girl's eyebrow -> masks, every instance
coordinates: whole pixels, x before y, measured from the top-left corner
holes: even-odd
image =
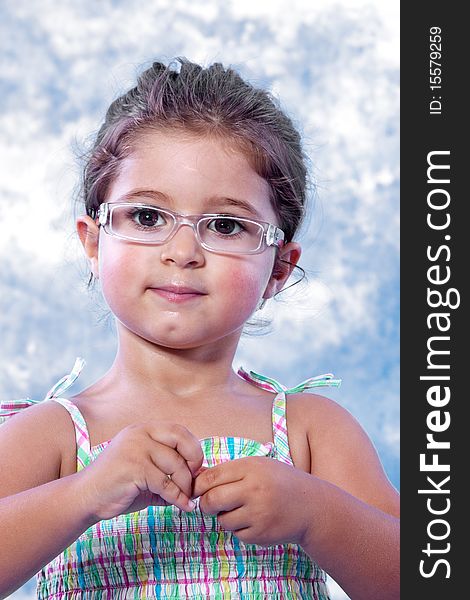
[[[255,218],[261,220],[262,220],[262,215],[248,202],[244,200],[225,196],[221,197],[216,196],[211,198],[206,202],[207,206],[213,210],[220,209],[227,206],[239,208],[245,211]]]
[[[262,216],[255,208],[252,204],[244,200],[223,196],[214,196],[205,201],[205,209],[212,212],[223,212],[224,207],[235,207],[243,210],[248,213],[253,217],[259,220],[263,220]],[[174,204],[174,203],[171,197],[164,193],[156,190],[142,189],[135,189],[126,193],[120,200],[124,201],[128,200],[132,200],[136,198],[142,198],[147,199],[151,198],[164,203],[171,208]]]
[[[120,198],[120,201],[133,201],[136,197],[139,198],[147,199],[151,198],[156,200],[165,202],[167,204],[171,205],[172,203],[171,197],[162,192],[156,190],[140,189],[135,189],[129,191]]]

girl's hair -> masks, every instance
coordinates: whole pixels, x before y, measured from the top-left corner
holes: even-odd
[[[110,185],[119,172],[121,161],[131,153],[139,137],[150,131],[173,131],[177,130],[226,139],[236,144],[245,155],[256,172],[269,184],[272,204],[287,242],[292,240],[302,221],[305,210],[307,179],[306,161],[301,146],[300,135],[271,94],[244,81],[236,71],[217,62],[205,68],[184,58],[178,58],[166,65],[156,61],[138,77],[137,85],[112,102],[84,166],[81,193],[88,214],[94,218],[99,206],[105,199]]]

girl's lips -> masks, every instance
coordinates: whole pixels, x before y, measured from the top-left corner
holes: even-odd
[[[206,295],[205,293],[195,289],[187,287],[165,286],[166,287],[151,288],[152,291],[161,297],[171,302],[180,303],[189,301]]]

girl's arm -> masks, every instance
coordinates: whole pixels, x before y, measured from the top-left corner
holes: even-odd
[[[311,493],[315,495],[315,502],[306,502],[303,518],[308,523],[299,542],[305,552],[338,582],[353,600],[398,600],[400,593],[399,534],[399,519],[376,508],[358,499],[331,483],[315,478]]]
[[[47,483],[0,500],[0,524],[2,531],[2,542],[0,546],[0,598],[4,598],[23,584],[82,534],[85,530],[96,522],[95,517],[89,507],[82,501],[81,476],[73,475],[68,477]]]
[[[273,459],[261,457],[249,457],[227,462],[204,471],[196,478],[195,495],[200,495],[200,508],[204,513],[217,514],[220,527],[233,532],[244,543],[264,546],[285,543],[299,543],[308,555],[335,579],[354,600],[396,600],[399,596],[399,531],[397,518],[355,497],[331,483]]]
[[[0,448],[1,466],[0,489],[0,526],[2,533],[2,542],[0,546],[0,597],[4,597],[15,590],[77,538],[92,522],[88,507],[83,503],[79,477],[73,475],[58,481],[61,470],[67,463],[74,462],[75,452],[75,438],[73,426],[67,413],[56,403],[49,402],[28,409],[12,418],[0,428]]]
[[[78,473],[74,473],[76,459],[75,432],[67,412],[55,402],[48,402],[43,405],[34,406],[17,415],[0,428],[0,454],[2,468],[0,482],[0,528],[3,537],[0,546],[0,597],[7,595],[19,587],[41,568],[61,552],[94,523],[127,512],[137,511],[151,504],[174,504],[183,510],[192,510],[189,498],[193,476],[202,465],[203,456],[199,441],[185,428],[169,422],[148,422],[142,425],[132,425],[122,430],[95,461]]]
[[[329,573],[355,599],[381,598],[382,600],[399,598],[399,550],[400,540],[399,517],[399,495],[387,478],[375,448],[363,429],[350,413],[334,402],[321,396],[316,396],[314,404],[310,404],[310,427],[307,434],[310,450],[311,474],[315,476],[315,491],[322,501],[307,505],[307,527],[302,543],[304,550]],[[304,396],[299,405],[305,418],[308,398]]]

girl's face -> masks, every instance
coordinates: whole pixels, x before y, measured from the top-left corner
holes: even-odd
[[[176,349],[193,348],[224,339],[238,339],[245,322],[252,315],[261,299],[270,297],[282,287],[291,269],[273,272],[277,249],[270,247],[258,255],[218,254],[207,251],[200,246],[191,227],[182,225],[171,240],[162,245],[144,245],[119,239],[108,234],[88,217],[80,217],[78,225],[79,233],[91,263],[94,275],[100,279],[102,292],[117,320],[120,333],[132,333],[154,344]],[[139,192],[138,201],[169,209],[182,214],[229,213],[240,217],[255,218],[279,225],[276,215],[269,200],[269,185],[251,167],[244,155],[227,142],[180,133],[148,132],[139,139],[132,154],[121,163],[120,173],[110,187],[106,202],[115,202],[134,192]],[[296,263],[300,255],[299,245],[292,243],[277,251],[279,256]],[[174,293],[183,288],[194,293]],[[240,205],[234,205],[234,200],[240,201]]]

